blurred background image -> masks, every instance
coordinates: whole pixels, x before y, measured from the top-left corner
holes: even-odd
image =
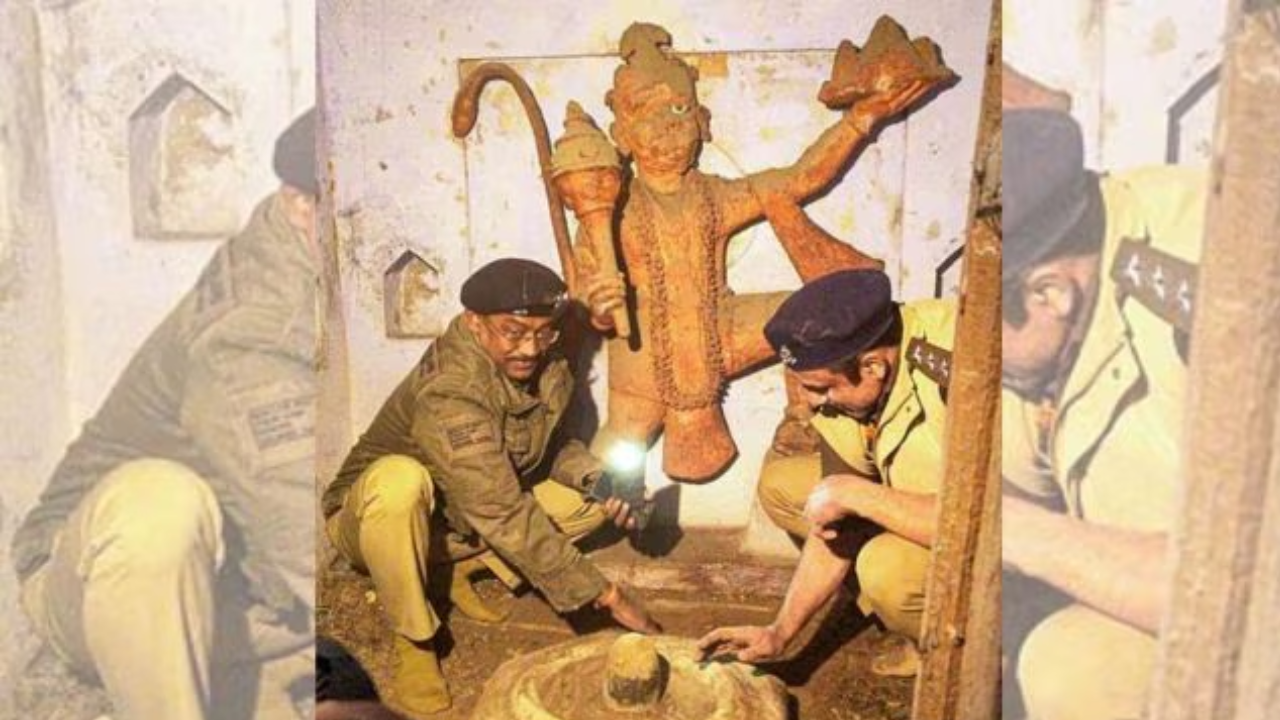
[[[0,614],[9,633],[0,657],[0,717],[110,718],[132,686],[173,665],[195,668],[196,709],[155,715],[134,705],[134,713],[154,717],[255,717],[289,717],[310,705],[313,402],[320,285],[314,228],[314,119],[295,123],[315,102],[315,10],[312,2],[6,2],[0,9],[0,216],[0,329],[4,358],[0,382]],[[146,610],[152,600],[204,620],[224,610],[239,618],[239,626],[217,637],[198,623],[186,631],[220,646],[221,661],[188,647],[179,661],[149,654],[163,621]],[[209,576],[182,574],[177,597],[128,596],[136,577],[195,558]],[[130,516],[155,535],[139,563],[113,564],[136,538],[112,534],[113,523]],[[182,691],[155,680],[149,693],[156,709],[176,707]],[[257,507],[256,481],[270,477],[284,490]],[[236,702],[215,702],[224,687],[236,687]],[[176,524],[186,545],[160,539]]]

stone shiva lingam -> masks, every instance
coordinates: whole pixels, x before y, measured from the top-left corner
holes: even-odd
[[[751,666],[733,662],[700,662],[695,641],[675,637],[609,633],[573,640],[507,662],[486,682],[472,720],[615,720],[620,717],[636,720],[785,720],[788,696],[781,680],[757,673]]]

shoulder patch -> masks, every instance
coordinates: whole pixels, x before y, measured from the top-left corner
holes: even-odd
[[[492,421],[487,418],[478,418],[473,416],[440,421],[445,441],[454,459],[459,459],[489,452],[499,452],[501,448]]]
[[[909,342],[907,350],[907,361],[912,368],[917,369],[923,374],[938,385],[943,392],[944,397],[949,386],[952,352],[931,344],[922,337],[913,337]]]
[[[436,344],[432,342],[418,363],[417,374],[419,381],[424,381],[432,379],[440,373],[441,369],[439,357],[437,350]]]
[[[283,381],[254,388],[239,394],[237,398],[252,445],[256,466],[266,468],[275,467],[315,456],[316,398],[314,389],[305,383]]]
[[[216,252],[202,273],[195,288],[196,297],[195,304],[195,312],[198,317],[209,319],[215,319],[234,307],[235,301],[232,261],[229,248],[225,247]]]
[[[1117,302],[1122,304],[1128,297],[1132,297],[1179,332],[1187,333],[1191,330],[1198,272],[1196,265],[1152,247],[1149,240],[1122,239],[1109,273],[1118,290]]]

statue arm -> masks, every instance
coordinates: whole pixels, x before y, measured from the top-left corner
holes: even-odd
[[[573,257],[577,271],[578,287],[574,288],[575,298],[586,307],[590,324],[597,332],[606,333],[615,330],[615,320],[611,314],[612,310],[623,302],[625,297],[625,283],[622,276],[604,272],[596,243],[602,240],[593,236],[585,223],[580,223],[575,234]]]
[[[777,196],[796,204],[804,204],[823,191],[844,174],[855,152],[878,126],[904,112],[932,89],[934,84],[926,80],[903,85],[860,101],[854,105],[807,147],[792,165],[751,174],[741,183],[747,192],[730,193],[722,210],[723,225],[727,235],[759,219],[764,215],[763,198]]]

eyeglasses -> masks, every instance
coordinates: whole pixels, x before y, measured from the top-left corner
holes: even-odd
[[[538,349],[545,349],[556,343],[562,334],[558,328],[551,326],[546,326],[536,329],[529,328],[512,324],[508,325],[495,325],[486,318],[482,321],[487,327],[505,342],[514,347],[519,347],[531,339]]]

